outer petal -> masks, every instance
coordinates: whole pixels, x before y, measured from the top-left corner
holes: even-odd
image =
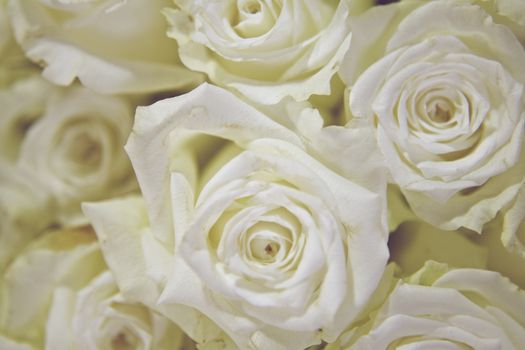
[[[508,210],[504,211],[504,217],[503,230],[501,237],[503,244],[509,251],[517,253],[525,258],[525,243],[523,240],[525,237],[525,182],[521,187],[516,197]]]
[[[80,201],[101,199],[111,194],[116,195],[128,192],[136,186],[132,174],[130,164],[122,148],[131,127],[132,119],[129,101],[123,98],[98,95],[82,87],[76,87],[66,90],[60,89],[48,97],[42,116],[30,126],[23,139],[17,163],[19,167],[31,172],[37,172],[42,181],[46,182],[60,208],[59,219],[63,222],[82,224],[86,220],[79,214]]]
[[[394,344],[399,348],[408,349],[424,349],[433,346],[442,349],[458,349],[466,346],[478,349],[519,349],[524,340],[525,294],[509,281],[497,273],[485,270],[469,269],[450,270],[447,265],[428,261],[424,267],[405,282],[400,282],[393,290],[384,304],[377,312],[370,315],[370,322],[358,327],[356,333],[361,337],[353,337],[345,348],[352,349],[385,349]]]
[[[328,94],[330,90],[330,81],[348,47],[350,39],[350,31],[348,17],[351,6],[343,0],[337,4],[314,1],[302,1],[288,0],[283,2],[271,1],[258,3],[256,14],[247,14],[242,2],[236,4],[210,4],[196,0],[194,1],[177,1],[180,10],[168,9],[165,13],[171,25],[168,35],[176,39],[180,46],[179,53],[184,64],[194,70],[207,73],[214,83],[233,88],[256,102],[264,104],[275,104],[288,95],[298,100],[306,100],[311,94]],[[252,18],[263,16],[267,19],[256,25],[257,31],[242,32],[247,23],[253,30],[254,26],[243,19],[246,14]],[[352,11],[359,11],[358,5],[353,7]]]
[[[5,303],[0,320],[0,329],[10,335],[27,341],[33,344],[42,344],[47,311],[57,284],[69,288],[79,288],[86,284],[105,267],[92,231],[84,229],[66,231],[56,231],[48,233],[40,239],[32,243],[7,269],[2,280],[2,292]]]

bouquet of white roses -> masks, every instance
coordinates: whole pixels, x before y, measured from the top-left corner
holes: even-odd
[[[525,32],[525,2],[521,0],[412,0],[390,1],[352,0],[0,0],[0,329],[0,350],[140,349],[163,350],[198,349],[302,350],[307,349],[525,349]]]

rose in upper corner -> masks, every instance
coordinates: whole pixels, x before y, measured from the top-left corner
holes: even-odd
[[[96,238],[91,228],[84,227],[72,229],[53,231],[32,242],[13,262],[2,276],[0,283],[0,345],[2,349],[18,346],[22,349],[145,349],[181,349],[183,341],[183,333],[170,321],[142,305],[125,299],[119,292],[111,273],[103,261]]]
[[[383,193],[375,193],[337,174],[308,154],[298,136],[224,90],[210,85],[203,85],[190,93],[138,109],[134,129],[126,147],[138,179],[144,199],[124,199],[95,204],[84,205],[84,210],[94,225],[108,263],[124,293],[153,307],[176,322],[199,343],[206,343],[212,336],[213,327],[195,309],[217,324],[240,349],[301,349],[324,340],[333,342],[365,306],[378,284],[388,259],[386,217]]]
[[[430,261],[419,271],[406,281],[399,282],[387,298],[383,306],[370,315],[370,320],[345,338],[340,339],[339,344],[329,345],[328,350],[347,349],[358,350],[362,349],[419,348],[454,349],[466,348],[479,349],[498,349],[519,350],[525,343],[525,291],[521,290],[509,280],[496,272],[476,269],[449,269],[447,265]]]
[[[34,0],[22,1],[14,0],[9,2],[9,16],[15,37],[29,58],[45,67],[42,74],[55,84],[68,85],[76,78],[87,87],[101,93],[138,93],[190,87],[202,81],[201,75],[186,69],[180,64],[176,48],[165,35],[166,27],[160,10],[169,4],[169,0],[88,0],[76,1],[54,0]]]
[[[410,206],[417,216],[443,229],[453,229],[464,227],[481,232],[483,225],[495,217],[497,212],[512,204],[525,180],[524,124],[525,120],[524,88],[525,80],[525,51],[520,42],[509,28],[499,23],[480,7],[465,1],[405,1],[394,5],[376,8],[366,13],[354,23],[352,44],[340,74],[351,88],[349,104],[353,120],[367,120],[375,124],[378,143],[391,174],[392,181],[399,186]]]
[[[330,79],[337,70],[350,42],[350,29],[349,16],[355,2],[347,1],[330,1],[316,0],[312,1],[292,0],[277,1],[247,0],[233,0],[214,2],[199,0],[175,0],[177,7],[164,10],[171,27],[167,35],[177,40],[181,60],[190,69],[206,73],[212,82],[238,91],[257,103],[275,104],[288,95],[297,100],[306,100],[311,94],[330,94]]]

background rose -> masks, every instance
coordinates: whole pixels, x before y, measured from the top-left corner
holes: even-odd
[[[391,173],[393,182],[398,184],[413,211],[421,218],[444,229],[454,229],[462,226],[478,231],[515,197],[525,179],[522,164],[525,160],[522,141],[525,122],[523,88],[525,77],[521,64],[525,59],[525,52],[519,41],[507,27],[494,23],[490,16],[477,6],[449,1],[422,2],[416,1],[405,1],[399,4],[375,8],[364,15],[354,23],[352,47],[340,73],[350,87],[350,110],[354,118],[372,120],[377,124],[377,139]],[[378,18],[382,19],[382,26],[377,26]]]
[[[348,47],[350,39],[350,29],[348,19],[350,11],[357,12],[368,2],[334,1],[305,1],[288,0],[282,1],[236,0],[213,2],[197,0],[176,0],[177,9],[167,9],[165,13],[171,25],[168,35],[176,39],[179,45],[179,52],[182,62],[192,70],[205,72],[212,82],[237,90],[251,99],[260,103],[272,104],[289,95],[298,100],[304,100],[313,94],[330,94],[330,81]]]
[[[198,313],[191,322],[189,309],[180,309],[184,305],[197,309],[219,325],[240,348],[277,349],[301,349],[324,340],[333,341],[364,307],[376,287],[383,272],[388,254],[386,250],[386,219],[381,195],[373,193],[336,174],[308,155],[296,134],[278,124],[223,90],[205,84],[187,95],[162,101],[138,110],[135,127],[127,146],[144,198],[144,203],[137,198],[83,206],[94,225],[108,262],[123,293],[153,306],[176,322],[198,341],[205,321],[198,321]]]
[[[84,200],[93,200],[126,193],[136,188],[136,183],[127,157],[122,147],[130,131],[132,122],[131,107],[132,100],[118,97],[101,96],[79,86],[66,89],[52,85],[33,72],[0,90],[0,174],[0,191],[2,195],[0,202],[0,271],[18,250],[48,227],[55,224],[68,225],[86,221],[80,210],[80,203]]]
[[[355,332],[353,338],[347,339],[347,343],[340,346],[344,349],[386,349],[390,347],[430,347],[448,349],[463,347],[469,347],[477,349],[520,349],[525,340],[525,312],[523,308],[525,300],[525,292],[519,289],[506,278],[495,272],[475,269],[449,269],[447,265],[429,262],[406,282],[400,282],[391,293],[383,306],[376,312],[370,316],[370,321]]]
[[[80,211],[80,201],[99,199],[128,192],[135,187],[134,179],[129,162],[123,150],[123,145],[130,131],[132,120],[130,102],[123,98],[101,96],[80,87],[68,89],[47,89],[47,95],[37,95],[31,103],[22,104],[15,98],[9,101],[6,111],[6,130],[11,136],[20,136],[22,140],[15,139],[10,144],[10,157],[17,154],[16,165],[28,172],[38,174],[39,180],[44,183],[55,199],[59,209],[58,215],[61,222],[68,223],[83,221]],[[19,133],[17,128],[20,124],[25,127]],[[14,105],[13,110],[9,109],[9,105]],[[34,109],[29,109],[34,101]],[[40,107],[45,107],[39,115]],[[39,105],[44,99],[45,105]],[[37,121],[31,124],[32,119]]]
[[[132,303],[126,300],[119,294],[110,272],[106,268],[99,251],[95,236],[91,228],[80,228],[50,232],[31,244],[9,267],[2,279],[2,299],[0,325],[0,332],[3,336],[24,342],[34,348],[57,349],[180,349],[184,341],[182,332],[172,323],[141,305]]]
[[[19,1],[9,1],[9,15],[15,36],[29,58],[45,67],[42,74],[52,82],[61,85],[68,85],[77,77],[86,86],[101,93],[124,93],[145,92],[188,87],[198,83],[201,79],[200,75],[189,71],[179,64],[176,47],[165,35],[165,25],[162,20],[161,9],[168,4],[170,0],[135,0],[123,1],[119,0],[87,1],[37,0]]]

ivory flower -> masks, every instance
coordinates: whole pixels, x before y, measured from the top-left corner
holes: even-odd
[[[406,282],[400,282],[391,293],[383,306],[371,316],[371,321],[359,329],[342,349],[386,349],[390,347],[456,349],[466,347],[476,349],[520,349],[525,342],[525,293],[506,278],[495,272],[475,269],[448,269],[447,265],[430,262]]]
[[[306,100],[311,94],[330,94],[330,79],[335,73],[349,45],[351,36],[349,18],[351,8],[350,1],[315,1],[289,0],[280,1],[244,0],[233,0],[217,2],[198,0],[176,0],[176,8],[169,8],[164,12],[171,26],[168,35],[177,40],[181,60],[190,69],[206,73],[212,82],[238,91],[257,103],[275,104],[288,95],[297,100]]]
[[[3,296],[0,315],[0,341],[8,342],[9,337],[23,342],[32,349],[164,349],[180,349],[183,341],[183,334],[173,323],[143,306],[124,299],[119,293],[111,273],[107,271],[92,230],[88,227],[49,232],[34,242],[10,265],[2,279],[1,290]]]
[[[449,230],[464,227],[480,232],[483,226],[514,200],[525,179],[525,154],[523,141],[525,117],[524,93],[525,73],[523,66],[525,51],[520,42],[509,28],[494,22],[493,18],[480,7],[465,2],[443,1],[405,1],[396,5],[374,8],[354,23],[352,46],[340,73],[351,89],[349,103],[352,117],[358,120],[367,120],[376,125],[378,143],[390,172],[392,181],[400,187],[411,208],[417,216],[440,228]],[[376,25],[381,17],[381,26]]]
[[[123,145],[131,128],[132,119],[129,101],[122,98],[98,95],[84,88],[75,87],[67,90],[50,88],[44,93],[35,94],[35,100],[25,104],[13,100],[8,103],[14,108],[0,113],[0,117],[5,117],[9,139],[14,138],[8,145],[9,157],[15,157],[16,165],[28,172],[38,174],[39,181],[43,182],[57,203],[59,220],[64,223],[85,221],[81,215],[79,206],[81,201],[105,198],[109,196],[128,192],[134,188],[134,179],[129,162],[123,150]],[[21,123],[25,126],[21,131],[15,128]]]
[[[102,243],[104,254],[124,294],[155,308],[176,322],[198,342],[207,342],[203,327],[211,327],[191,307],[211,319],[242,349],[301,349],[324,340],[333,342],[366,305],[383,273],[388,255],[386,244],[387,233],[383,194],[372,192],[335,173],[307,153],[298,136],[222,89],[207,85],[203,85],[190,93],[138,109],[134,129],[126,147],[132,161],[144,199],[125,199],[84,206],[84,211],[91,220]]]

